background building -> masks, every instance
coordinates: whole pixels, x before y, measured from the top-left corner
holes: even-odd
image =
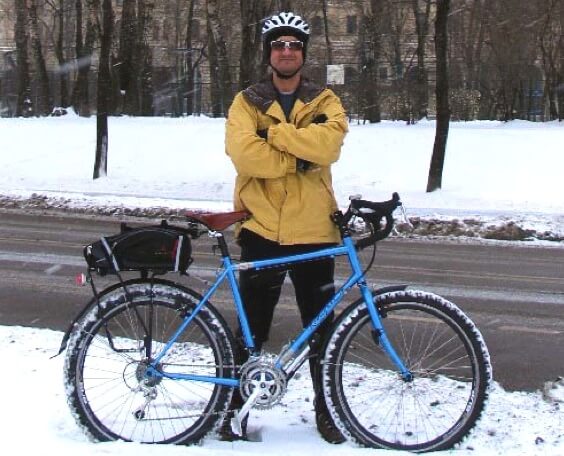
[[[361,120],[377,121],[383,118],[414,120],[434,114],[434,0],[310,0],[246,2],[235,0],[113,0],[114,25],[111,54],[113,112],[150,115],[225,114],[230,98],[239,89],[265,75],[267,70],[260,62],[260,21],[269,13],[290,7],[307,18],[313,29],[306,71],[312,79],[329,84],[341,96],[350,115]],[[453,119],[502,118],[550,119],[563,117],[564,97],[564,0],[517,2],[506,0],[451,0],[449,63]],[[102,0],[21,0],[27,11],[26,29],[32,103],[37,109],[47,97],[49,106],[72,106],[84,115],[95,112],[97,71],[102,29]],[[0,0],[0,113],[5,116],[15,115],[19,89],[15,32],[17,24],[14,0]],[[36,48],[31,44],[34,36],[39,38],[48,76],[42,75]],[[34,27],[32,19],[34,7],[39,19]],[[82,36],[77,38],[77,25],[80,21]]]

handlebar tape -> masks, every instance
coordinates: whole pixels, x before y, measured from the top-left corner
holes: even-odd
[[[373,233],[368,238],[359,239],[356,243],[356,248],[360,250],[377,242],[389,236],[394,226],[394,220],[392,214],[396,208],[400,206],[401,202],[398,193],[394,192],[390,200],[382,202],[373,202],[359,199],[351,201],[351,212],[355,215],[368,220],[372,224],[375,229]],[[385,218],[386,222],[384,226],[380,228],[381,218]]]

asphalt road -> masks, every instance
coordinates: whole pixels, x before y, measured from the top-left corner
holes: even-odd
[[[483,334],[491,353],[495,380],[509,390],[535,390],[543,387],[544,382],[564,375],[564,248],[523,246],[518,244],[487,244],[472,242],[391,239],[380,243],[370,282],[384,286],[403,283],[440,294],[455,302],[469,314]],[[0,210],[0,324],[32,326],[64,330],[74,316],[90,298],[91,293],[88,287],[77,287],[74,282],[74,274],[83,271],[82,246],[99,238],[119,231],[119,219],[106,217],[60,215],[54,212],[40,213],[26,213]],[[290,285],[285,285],[282,299],[278,307],[268,348],[275,350],[299,329],[299,320]],[[205,279],[211,279],[219,259],[212,254],[210,241],[204,237],[194,243],[196,259],[192,270]],[[233,325],[234,317],[226,291],[222,288],[212,301],[223,312]],[[183,278],[183,282],[201,291],[205,286],[199,279]],[[148,224],[147,220],[129,220],[133,223]],[[337,281],[343,272],[342,264],[337,271]]]

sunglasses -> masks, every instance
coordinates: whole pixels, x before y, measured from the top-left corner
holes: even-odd
[[[302,50],[304,45],[302,41],[294,40],[295,41],[290,41],[274,40],[276,41],[271,41],[271,49],[274,50],[281,51],[285,49],[286,48],[293,51],[297,51]]]

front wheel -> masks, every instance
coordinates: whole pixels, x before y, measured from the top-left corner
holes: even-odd
[[[413,380],[404,380],[383,349],[365,304],[360,300],[344,311],[326,345],[323,369],[323,387],[329,409],[337,425],[346,436],[364,446],[421,452],[448,449],[463,439],[474,426],[483,411],[491,378],[491,368],[488,351],[481,335],[475,326],[461,310],[453,304],[433,294],[410,291],[403,291],[376,296],[375,302],[381,314],[383,325],[393,347],[413,375]]]
[[[201,381],[191,381],[145,375],[149,364],[173,336],[186,316],[190,315],[198,301],[198,296],[192,291],[172,284],[137,282],[128,284],[102,296],[98,305],[94,306],[80,321],[70,337],[65,364],[65,389],[71,410],[79,425],[93,438],[100,441],[121,440],[148,443],[196,443],[215,427],[229,403],[232,393],[231,388]],[[166,373],[189,374],[210,377],[233,377],[233,337],[223,318],[210,305],[201,309],[187,328],[170,347],[158,365],[158,370]]]

